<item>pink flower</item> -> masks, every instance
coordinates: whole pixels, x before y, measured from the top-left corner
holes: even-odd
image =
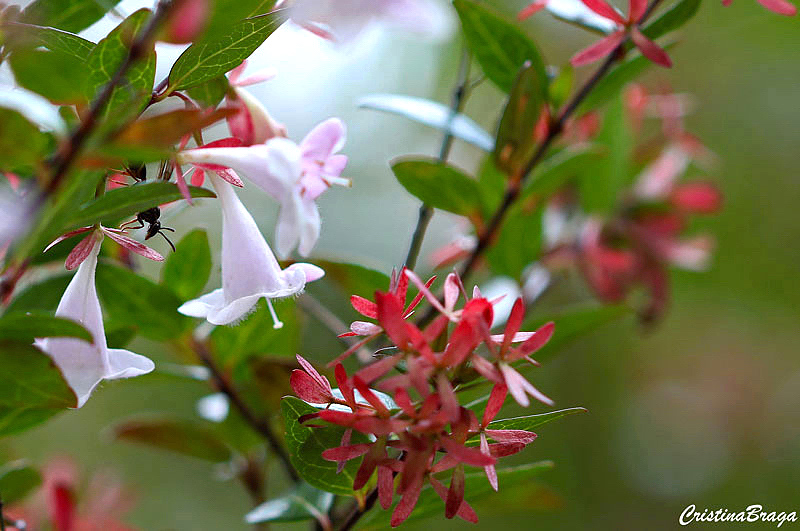
[[[315,127],[299,145],[286,138],[275,137],[262,144],[243,147],[205,147],[183,151],[177,155],[179,162],[203,165],[211,164],[230,168],[240,173],[282,204],[276,229],[276,249],[280,257],[287,257],[296,245],[301,256],[308,256],[316,243],[320,233],[321,221],[315,200],[329,187],[334,184],[349,186],[350,181],[340,176],[347,162],[347,157],[338,153],[345,141],[345,126],[339,119],[331,118]]]
[[[604,0],[582,0],[587,7],[599,15],[617,24],[617,29],[600,41],[573,56],[570,62],[575,66],[581,66],[598,60],[612,53],[630,36],[635,46],[647,57],[652,61],[664,67],[671,67],[671,60],[663,50],[640,31],[638,25],[647,8],[647,0],[629,0],[629,13],[626,19],[616,9]]]
[[[226,119],[232,135],[240,140],[244,146],[266,143],[270,138],[287,136],[286,128],[272,118],[259,100],[243,88],[258,83],[272,79],[276,74],[275,69],[266,69],[246,77],[242,76],[247,64],[245,60],[241,65],[230,71],[228,77],[232,92],[226,95],[227,107],[236,109],[236,113]]]
[[[778,14],[788,16],[794,16],[797,12],[797,7],[785,0],[758,0],[759,4],[768,9]],[[732,0],[723,0],[722,2],[725,7],[729,6],[732,2]]]
[[[238,198],[230,184],[213,174],[210,177],[222,207],[223,219],[222,242],[222,287],[184,304],[177,310],[187,316],[205,318],[214,325],[230,324],[244,318],[261,298],[265,298],[272,313],[276,329],[283,325],[272,310],[271,299],[287,297],[302,292],[306,283],[321,278],[324,274],[323,270],[311,264],[295,263],[282,270],[252,217]],[[216,149],[247,149],[243,148],[211,148]]]
[[[323,38],[339,42],[347,42],[358,36],[367,26],[376,21],[383,21],[417,33],[430,34],[440,33],[443,25],[442,14],[435,4],[429,0],[295,0],[290,3],[290,18],[296,24]]]
[[[101,311],[95,285],[95,272],[103,231],[95,231],[78,245],[87,248],[86,256],[81,262],[77,272],[68,286],[56,310],[55,316],[73,320],[84,326],[92,336],[93,340],[91,344],[77,338],[48,338],[36,341],[40,348],[51,357],[62,372],[67,382],[74,391],[78,399],[78,408],[85,404],[94,388],[103,380],[126,378],[149,373],[155,368],[153,362],[146,357],[121,349],[111,349],[107,347]]]

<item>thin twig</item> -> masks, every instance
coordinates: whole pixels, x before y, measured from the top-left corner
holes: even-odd
[[[347,531],[353,528],[363,515],[370,511],[373,507],[378,498],[378,491],[376,487],[367,494],[363,508],[356,503],[351,509],[342,525],[337,531]]]
[[[215,384],[219,391],[226,395],[231,403],[249,425],[266,439],[271,449],[280,460],[287,474],[294,483],[298,483],[301,479],[291,462],[288,454],[268,422],[259,418],[255,414],[245,402],[215,362],[211,353],[205,343],[192,338],[189,344],[200,360],[210,371]]]
[[[480,257],[491,243],[499,229],[509,209],[518,197],[525,182],[530,176],[532,172],[541,161],[556,138],[562,133],[566,122],[595,87],[617,61],[623,57],[629,38],[626,38],[607,58],[564,107],[557,119],[548,130],[548,134],[524,168],[519,179],[511,180],[499,207],[492,217],[486,228],[481,232],[476,246],[461,269],[460,274],[463,282],[469,276]],[[644,22],[662,0],[653,0],[650,4],[640,20],[640,24]]]
[[[440,163],[446,163],[454,140],[451,128],[453,120],[462,109],[469,89],[468,85],[469,69],[471,59],[469,53],[464,49],[459,68],[458,81],[452,96],[450,110],[450,115],[447,122],[438,158]],[[405,262],[405,267],[413,270],[416,265],[427,228],[435,210],[424,202],[420,207],[417,221]]]
[[[318,320],[336,336],[343,344],[349,348],[353,346],[356,342],[346,337],[338,337],[350,331],[348,326],[330,310],[317,299],[305,292],[297,301],[301,309]],[[367,349],[361,346],[356,352],[360,360],[370,360],[373,354]]]
[[[50,164],[53,169],[51,178],[43,190],[40,202],[55,191],[61,183],[83,148],[100,115],[110,100],[114,90],[120,85],[130,68],[137,62],[146,56],[149,46],[154,40],[157,32],[172,6],[172,0],[160,0],[155,12],[144,29],[133,42],[128,50],[128,54],[111,79],[104,87],[92,103],[88,112],[78,127],[71,135],[64,147],[55,155]]]

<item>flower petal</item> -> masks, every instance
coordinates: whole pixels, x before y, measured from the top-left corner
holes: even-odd
[[[579,52],[572,57],[570,61],[573,66],[580,66],[594,62],[612,53],[625,39],[625,31],[618,31],[611,34],[594,44]]]
[[[671,60],[665,51],[654,42],[646,37],[641,31],[634,27],[631,32],[631,36],[634,43],[641,52],[642,54],[655,63],[667,68],[671,68],[672,64]]]

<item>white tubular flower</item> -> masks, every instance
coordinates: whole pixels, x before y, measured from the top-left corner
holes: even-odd
[[[203,147],[184,151],[178,154],[178,162],[183,163],[223,166],[240,173],[282,204],[276,229],[276,251],[281,258],[287,258],[296,245],[301,256],[308,256],[319,238],[321,221],[315,200],[329,187],[334,184],[349,186],[351,181],[340,176],[347,162],[347,156],[338,153],[345,143],[346,131],[344,124],[338,118],[331,118],[319,124],[298,144],[288,139],[279,137],[272,138],[265,143],[241,147]]]
[[[221,204],[223,216],[222,245],[222,287],[180,306],[179,312],[188,316],[203,318],[216,325],[231,324],[246,316],[254,307],[260,298],[265,298],[273,317],[276,329],[282,326],[271,305],[270,299],[287,297],[302,292],[307,282],[321,278],[325,274],[321,268],[308,263],[296,263],[282,270],[254,220],[239,199],[230,184],[211,173],[210,178]]]
[[[103,233],[97,232],[90,237],[95,238],[95,243],[89,254],[81,264],[63,295],[56,312],[55,316],[73,320],[85,327],[93,337],[94,345],[75,338],[48,338],[37,341],[37,345],[52,358],[77,396],[79,408],[85,404],[93,390],[101,380],[127,378],[148,373],[154,369],[154,363],[148,358],[123,349],[109,349],[107,346],[100,306],[95,284],[95,271]]]

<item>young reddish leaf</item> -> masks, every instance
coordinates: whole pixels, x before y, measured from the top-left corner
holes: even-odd
[[[672,64],[671,60],[665,51],[654,42],[646,37],[641,31],[634,27],[631,32],[631,37],[636,47],[640,50],[642,54],[655,63],[667,68],[671,68]]]
[[[611,34],[594,44],[579,52],[572,57],[570,61],[573,66],[580,66],[588,64],[607,56],[612,52],[625,40],[626,34],[624,31],[618,31]]]

